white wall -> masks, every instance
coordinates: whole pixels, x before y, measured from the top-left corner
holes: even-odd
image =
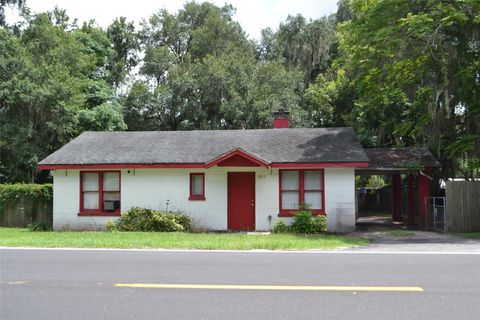
[[[179,210],[188,213],[197,227],[215,230],[227,230],[227,172],[232,171],[247,171],[256,173],[256,230],[269,230],[275,221],[278,211],[278,170],[261,168],[229,167],[214,167],[209,169],[141,169],[121,170],[121,211],[126,211],[133,207],[141,207],[155,209],[166,210],[168,201],[168,211],[174,211]],[[54,229],[98,229],[104,226],[106,221],[115,217],[78,216],[79,208],[79,170],[55,170],[54,175]],[[205,201],[189,200],[189,186],[190,172],[205,172]],[[272,215],[272,225],[268,219],[268,215]]]
[[[121,170],[121,210],[126,211],[133,206],[165,210],[168,202],[169,211],[181,210],[187,213],[191,216],[195,226],[215,230],[227,230],[227,172],[232,171],[247,171],[256,173],[256,230],[269,230],[278,219],[279,205],[279,186],[278,169],[235,167],[215,167],[208,169],[141,169]],[[106,221],[115,217],[79,217],[79,170],[55,170],[54,175],[54,229],[98,229],[103,227]],[[354,208],[354,169],[325,169],[325,200],[328,224],[329,230],[339,232],[348,231],[354,228],[355,221]],[[190,172],[205,172],[205,201],[189,201],[189,182]]]
[[[352,168],[329,168],[325,170],[325,197],[327,218],[328,230],[334,232],[349,232],[355,230],[355,170]]]
[[[80,186],[79,179],[79,170],[56,170],[53,174],[54,179],[53,188],[53,226],[55,230],[95,230],[104,228],[105,222],[112,217],[78,217],[79,209]]]

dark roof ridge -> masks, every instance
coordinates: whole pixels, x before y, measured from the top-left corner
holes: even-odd
[[[248,132],[267,131],[271,131],[302,130],[316,130],[323,129],[327,130],[352,129],[353,131],[353,127],[345,126],[347,127],[314,127],[310,128],[308,127],[286,128],[276,129],[278,128],[270,128],[248,129],[211,129],[189,130],[154,130],[142,131],[138,130],[130,131],[86,131],[82,132],[79,136],[83,134],[92,133],[109,133],[113,134],[120,133],[168,133],[189,132],[187,133],[196,132],[245,132],[250,131]]]

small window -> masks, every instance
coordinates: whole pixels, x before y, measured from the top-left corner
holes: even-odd
[[[100,206],[99,205],[99,173],[83,173],[83,209],[88,210],[98,210]]]
[[[309,205],[313,210],[318,210],[322,209],[322,172],[318,171],[304,171],[304,200],[305,204]]]
[[[281,173],[282,199],[282,208],[289,210],[294,210],[299,208],[300,200],[299,196],[300,192],[299,177],[299,171],[285,171]]]
[[[191,173],[190,176],[190,195],[189,200],[205,200],[205,177],[204,173]]]
[[[120,215],[120,172],[81,172],[81,182],[80,186],[81,190],[80,201],[80,211],[79,215]]]
[[[324,196],[323,183],[323,170],[280,170],[280,216],[293,216],[300,206],[300,204],[304,203],[310,206],[314,214],[324,214],[324,205],[323,200]]]
[[[103,175],[103,206],[104,204],[103,211],[114,211],[120,208],[120,176],[119,172],[104,172]]]

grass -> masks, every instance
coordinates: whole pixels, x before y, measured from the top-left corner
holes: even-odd
[[[467,232],[465,233],[461,233],[458,235],[460,235],[467,238],[480,238],[480,232]],[[457,234],[453,234],[456,235],[457,235]]]
[[[390,230],[382,232],[383,233],[387,235],[388,235],[396,237],[405,237],[414,236],[415,234],[415,233],[410,231],[398,229],[394,230]]]
[[[32,232],[27,229],[11,228],[0,228],[0,246],[13,247],[60,247],[83,248],[139,248],[204,249],[211,250],[215,249],[238,250],[266,249],[271,250],[297,250],[320,249],[332,249],[344,247],[368,245],[368,240],[360,237],[332,235],[303,235],[281,234],[262,235],[219,233],[162,233],[128,232]]]

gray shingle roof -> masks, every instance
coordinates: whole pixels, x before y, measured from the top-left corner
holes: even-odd
[[[267,162],[365,162],[369,161],[352,128],[294,128],[290,129],[223,130],[209,131],[156,131],[134,132],[85,132],[40,162],[39,165],[100,164],[131,164],[204,163],[237,148]]]
[[[441,165],[428,149],[407,147],[405,148],[383,148],[365,149],[365,151],[370,160],[369,169],[382,168],[411,168],[420,167],[424,168],[431,167],[440,167]]]

